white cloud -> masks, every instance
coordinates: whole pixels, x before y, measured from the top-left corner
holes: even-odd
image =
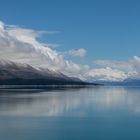
[[[81,58],[86,56],[86,50],[83,48],[81,48],[76,50],[74,49],[67,52],[64,53],[75,57],[80,57]]]
[[[108,60],[96,60],[92,62],[100,66],[106,67],[110,67],[115,69],[119,69],[125,71],[132,70],[132,66],[126,61],[122,61]],[[126,68],[127,66],[127,70]]]
[[[111,69],[115,69],[123,71],[127,77],[126,78],[140,79],[140,57],[136,56],[134,56],[134,57],[126,61],[120,61],[104,60],[97,60],[92,63],[94,63],[101,66],[102,67],[110,67]]]
[[[3,30],[4,28],[4,23],[0,21],[0,30]]]
[[[107,68],[103,68],[93,69],[88,72],[89,77],[94,77],[94,80],[100,80],[115,81],[122,81],[127,78],[127,77],[126,73],[120,70],[109,68],[111,67],[105,67]]]
[[[42,31],[36,31],[31,29],[21,28],[18,26],[8,26],[6,25],[2,22],[0,22],[0,59],[9,60],[16,62],[29,64],[35,67],[41,67],[49,69],[56,71],[60,71],[69,76],[78,77],[85,80],[106,80],[121,81],[127,78],[132,77],[140,77],[140,58],[136,56],[134,58],[127,61],[117,61],[101,60],[96,61],[96,65],[97,64],[102,66],[102,68],[91,68],[90,66],[86,65],[77,64],[71,61],[65,60],[60,52],[55,51],[55,50],[50,48],[47,44],[40,43],[37,39],[38,37],[44,33],[46,32]],[[86,55],[86,50],[82,48],[81,49],[68,51],[67,54],[74,56],[83,57]]]
[[[82,65],[74,63],[71,61],[64,60],[62,55],[54,50],[53,50],[42,43],[38,42],[37,38],[44,32],[36,31],[31,29],[27,29],[16,27],[17,26],[11,27],[5,27],[4,24],[0,24],[1,25],[0,32],[0,59],[6,59],[14,61],[14,62],[25,63],[29,64],[35,67],[42,67],[57,71],[60,71],[69,76],[76,76],[80,78],[85,79],[84,74],[86,70],[87,72],[87,66]]]

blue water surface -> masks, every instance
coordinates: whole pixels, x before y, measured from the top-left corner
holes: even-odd
[[[92,88],[77,88],[53,90],[44,91],[36,90],[31,91],[26,90],[16,91],[0,91],[0,140],[140,140],[140,87],[96,87]]]

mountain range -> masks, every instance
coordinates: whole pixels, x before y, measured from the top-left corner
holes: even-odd
[[[30,65],[26,64],[16,63],[11,61],[7,61],[1,60],[0,63],[0,85],[99,85],[95,83],[90,83],[83,81],[78,78],[74,77],[70,77],[60,72],[53,71],[48,69],[41,68],[37,68],[33,67]]]

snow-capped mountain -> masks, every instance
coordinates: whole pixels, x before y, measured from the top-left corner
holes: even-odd
[[[87,83],[77,78],[73,77],[69,77],[60,72],[52,71],[48,69],[41,68],[37,68],[30,66],[32,65],[17,63],[10,61],[1,60],[0,63],[0,85],[84,85],[89,84],[91,83]]]

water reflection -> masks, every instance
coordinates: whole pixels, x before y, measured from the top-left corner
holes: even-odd
[[[130,113],[132,115],[138,115],[140,112],[140,101],[139,103],[140,97],[140,88],[136,88],[114,87],[99,87],[97,88],[92,88],[70,89],[66,90],[44,91],[36,91],[28,92],[30,91],[23,92],[19,91],[15,92],[15,91],[11,92],[3,91],[0,92],[0,116],[71,116],[84,117],[89,116],[112,115],[125,115]]]

